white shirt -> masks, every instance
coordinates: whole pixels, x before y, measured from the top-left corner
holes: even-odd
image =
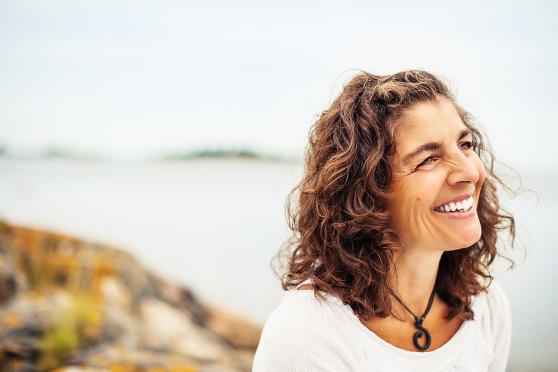
[[[385,341],[363,325],[348,304],[344,305],[340,299],[325,292],[326,302],[315,299],[313,290],[302,290],[292,289],[286,292],[281,303],[269,316],[265,323],[254,359],[252,372],[308,372],[312,371],[337,372],[350,371],[365,372],[440,372],[444,371],[465,372],[504,372],[508,361],[511,339],[511,311],[509,301],[501,285],[494,280],[488,290],[471,299],[471,307],[475,313],[474,320],[464,321],[458,331],[442,346],[432,351],[416,352],[401,349]],[[305,280],[300,286],[311,281]]]

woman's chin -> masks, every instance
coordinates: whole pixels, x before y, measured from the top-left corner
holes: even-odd
[[[472,246],[479,241],[482,235],[482,232],[479,228],[478,232],[471,232],[473,233],[466,235],[468,236],[460,236],[459,239],[452,239],[452,241],[447,245],[452,247],[446,250],[456,250],[470,247]]]

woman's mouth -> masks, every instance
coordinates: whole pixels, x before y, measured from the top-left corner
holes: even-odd
[[[473,196],[460,202],[446,204],[439,207],[432,209],[438,214],[447,217],[455,219],[465,219],[470,217],[475,214],[475,209]]]

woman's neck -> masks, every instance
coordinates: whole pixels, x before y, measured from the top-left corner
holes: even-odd
[[[396,254],[394,260],[394,266],[390,280],[390,286],[400,298],[417,316],[421,316],[426,308],[436,280],[439,265],[443,251],[430,251],[422,249],[418,250],[406,249],[404,252]],[[403,307],[397,306],[396,308],[405,311]]]

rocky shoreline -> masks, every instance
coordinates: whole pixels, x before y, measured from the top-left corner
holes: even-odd
[[[54,232],[15,226],[0,220],[0,371],[170,371],[237,372],[250,371],[261,330],[255,323],[225,310],[200,301],[190,289],[170,282],[146,269],[131,255],[115,247],[88,242]]]

